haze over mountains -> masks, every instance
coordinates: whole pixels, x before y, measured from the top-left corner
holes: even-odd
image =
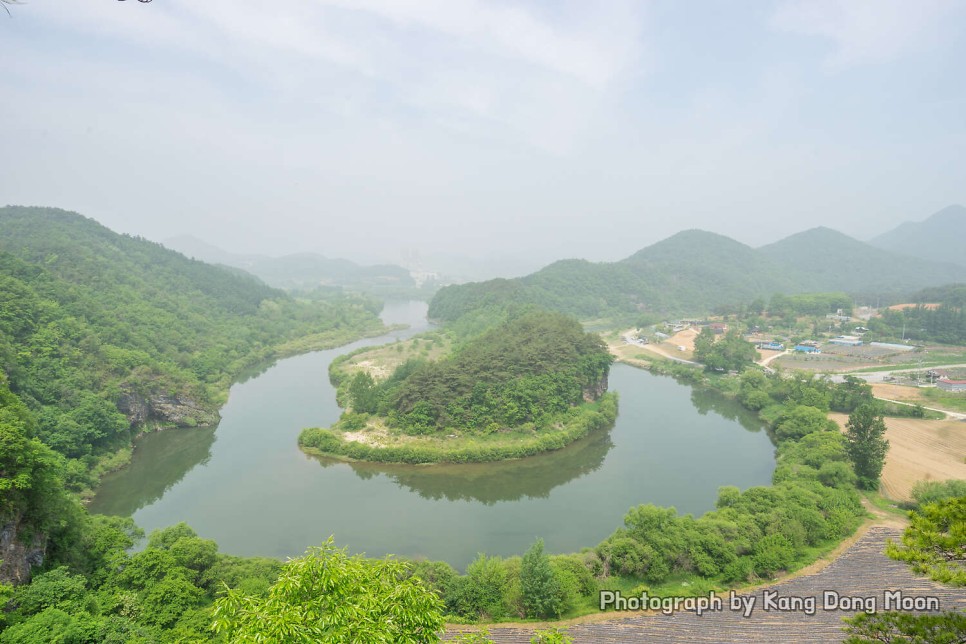
[[[950,262],[966,266],[966,207],[952,204],[920,222],[907,222],[870,240],[870,244],[877,247],[926,259]]]
[[[585,317],[646,311],[658,313],[697,313],[725,305],[739,304],[774,294],[819,291],[844,291],[859,297],[900,296],[925,287],[966,281],[966,262],[959,251],[960,263],[924,258],[876,247],[827,228],[814,228],[756,249],[719,234],[696,230],[683,231],[615,263],[593,263],[582,260],[561,260],[523,278],[446,287],[432,301],[430,316],[450,320],[481,304],[531,303]],[[966,209],[951,206],[916,228],[922,249],[941,244],[950,249],[946,256],[955,258],[955,243],[966,238],[958,232],[966,220]]]
[[[241,269],[257,277],[269,285],[280,289],[305,291],[325,287],[329,287],[370,293],[385,296],[418,296],[419,286],[410,271],[401,266],[388,264],[365,266],[346,259],[328,257],[315,253],[299,253],[278,257],[256,254],[239,254],[231,253],[190,235],[182,235],[164,240],[165,246],[201,261]]]
[[[433,301],[432,316],[449,319],[482,303],[531,303],[587,318],[644,311],[659,313],[697,313],[725,305],[736,305],[777,293],[844,291],[867,301],[879,296],[901,297],[923,288],[966,281],[966,257],[961,244],[966,237],[966,208],[952,205],[924,221],[905,224],[866,243],[827,228],[813,228],[756,249],[725,236],[700,230],[686,230],[649,246],[620,261],[595,263],[579,259],[563,259],[521,278],[492,280],[444,288]],[[363,266],[346,259],[333,259],[309,252],[277,258],[229,253],[189,235],[167,240],[165,244],[192,257],[253,274],[272,287],[306,291],[320,287],[369,293],[383,298],[431,296],[433,282],[420,286],[406,268],[394,265]],[[63,225],[68,225],[77,214],[63,213]]]

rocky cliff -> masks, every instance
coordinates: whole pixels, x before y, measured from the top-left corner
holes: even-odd
[[[0,583],[16,585],[30,582],[31,577],[31,570],[42,565],[46,554],[46,536],[31,531],[24,526],[19,515],[12,517],[0,517],[1,526],[0,531]]]
[[[180,427],[210,426],[218,423],[220,417],[218,412],[190,397],[182,394],[174,395],[155,394],[146,396],[132,391],[123,392],[118,400],[117,407],[128,419],[133,428],[143,428],[152,424],[168,424]]]

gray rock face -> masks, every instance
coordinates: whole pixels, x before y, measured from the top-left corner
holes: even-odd
[[[592,402],[599,399],[608,390],[608,375],[606,372],[600,380],[590,387],[584,388],[583,393],[583,397],[586,402]]]
[[[209,426],[217,423],[220,419],[218,412],[203,405],[187,395],[165,395],[157,394],[146,397],[134,392],[124,392],[117,402],[118,410],[127,417],[133,429],[142,427],[151,422],[168,423],[181,427]]]
[[[31,576],[31,569],[43,565],[46,554],[46,535],[38,534],[25,530],[21,522],[21,517],[3,517],[0,532],[0,583],[17,585],[30,582]]]

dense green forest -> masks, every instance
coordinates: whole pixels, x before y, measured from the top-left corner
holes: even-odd
[[[404,365],[385,381],[377,384],[365,373],[356,374],[348,387],[353,411],[386,415],[392,425],[412,434],[430,433],[454,427],[486,432],[531,422],[541,426],[546,425],[551,417],[586,400],[596,400],[603,392],[612,358],[598,336],[584,332],[577,320],[549,312],[532,312],[493,328],[471,341],[447,358],[436,362],[411,362]]]
[[[348,408],[335,428],[339,430],[358,430],[367,426],[370,415],[384,417],[389,427],[407,436],[507,436],[506,444],[481,446],[448,445],[453,450],[431,445],[373,448],[360,443],[343,441],[338,432],[315,428],[305,430],[298,441],[304,448],[361,459],[413,462],[480,461],[519,457],[558,448],[602,426],[612,424],[616,414],[616,401],[605,394],[611,357],[599,335],[586,333],[578,321],[560,313],[521,310],[481,333],[473,320],[450,331],[457,345],[450,355],[438,360],[411,359],[398,366],[388,378],[377,381],[365,370],[350,375],[339,369],[340,360],[334,361],[330,376],[340,392],[339,398]]]
[[[814,229],[756,250],[721,235],[695,230],[682,232],[646,248],[619,262],[593,263],[582,260],[561,260],[525,277],[443,287],[431,301],[430,318],[452,321],[468,312],[485,306],[529,303],[589,319],[605,316],[626,317],[648,313],[659,315],[694,314],[768,297],[776,293],[843,292],[862,297],[908,293],[922,287],[963,279],[966,268],[919,259],[879,249],[827,229]]]
[[[870,320],[869,327],[877,339],[903,339],[922,342],[935,342],[960,345],[966,344],[966,284],[952,284],[922,290],[910,299],[917,306],[900,310],[885,309],[881,311],[881,316]]]
[[[117,234],[78,214],[54,209],[9,207],[0,209],[0,368],[9,380],[9,387],[37,417],[32,435],[67,458],[67,485],[76,491],[94,484],[98,470],[115,465],[104,459],[130,445],[133,433],[153,425],[193,425],[214,423],[230,382],[246,368],[278,356],[320,346],[331,346],[381,329],[378,303],[358,297],[340,297],[318,302],[301,302],[248,276],[243,276],[187,258],[149,241]]]

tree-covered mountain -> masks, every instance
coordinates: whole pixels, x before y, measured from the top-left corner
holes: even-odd
[[[962,240],[966,240],[966,207],[959,205],[951,205],[937,212],[921,222],[906,222],[891,230],[872,239],[869,243],[876,247],[934,261],[944,261],[966,266],[966,249]]]
[[[781,264],[787,270],[798,272],[798,290],[830,291],[834,290],[852,293],[907,293],[928,286],[943,284],[966,277],[966,267],[926,260],[876,248],[829,228],[820,227],[792,235],[780,241],[760,248],[759,252]]]
[[[722,235],[696,230],[684,231],[644,249],[623,260],[611,263],[593,263],[582,260],[562,260],[522,278],[443,287],[430,305],[430,317],[446,320],[456,319],[468,311],[484,307],[528,303],[580,316],[585,319],[606,315],[698,313],[779,293],[844,291],[855,294],[896,294],[966,278],[965,267],[923,260],[879,249],[834,231],[818,227],[756,250]]]
[[[379,329],[378,303],[358,297],[336,297],[324,302],[300,302],[254,278],[190,259],[144,239],[120,235],[79,214],[51,208],[0,207],[0,370],[8,376],[10,390],[26,404],[38,421],[32,435],[68,459],[68,485],[78,489],[94,483],[91,474],[105,456],[130,445],[132,432],[151,424],[192,425],[213,423],[230,382],[245,368],[286,353],[340,343]]]
[[[414,297],[432,293],[429,291],[423,292],[408,270],[398,265],[361,265],[346,259],[328,257],[315,253],[300,253],[277,257],[254,254],[237,254],[228,252],[189,235],[183,235],[165,240],[166,246],[196,259],[242,270],[257,277],[270,286],[291,291],[305,292],[316,289],[345,290],[372,294],[383,297]]]

